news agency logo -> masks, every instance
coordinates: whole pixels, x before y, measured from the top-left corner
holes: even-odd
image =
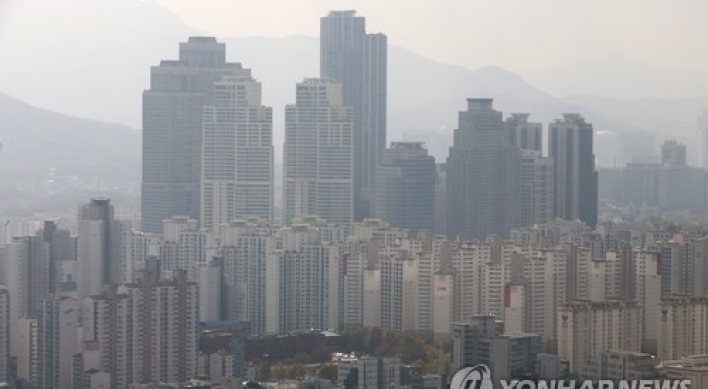
[[[489,367],[485,365],[476,365],[478,366],[464,368],[458,371],[453,377],[450,386],[451,389],[493,389],[493,386],[491,378],[491,373]]]
[[[689,380],[621,380],[617,382],[606,380],[595,381],[587,380],[571,380],[567,381],[553,380],[544,380],[538,381],[524,380],[520,381],[516,380],[510,381],[500,380],[499,383],[503,389],[574,389],[578,388],[583,389],[697,389],[691,387]],[[490,368],[486,365],[476,365],[478,366],[464,368],[460,370],[454,375],[450,384],[450,389],[494,389]]]

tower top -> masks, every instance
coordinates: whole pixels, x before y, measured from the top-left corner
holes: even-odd
[[[330,11],[328,15],[328,17],[341,17],[339,18],[355,17],[356,15],[356,11],[354,10],[341,10],[337,11]]]
[[[468,110],[472,111],[491,110],[493,105],[493,98],[468,98],[467,100],[468,106]]]

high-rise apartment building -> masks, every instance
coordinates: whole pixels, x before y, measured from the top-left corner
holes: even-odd
[[[16,320],[15,330],[11,332],[16,343],[15,348],[12,354],[16,359],[16,380],[33,384],[38,384],[38,362],[39,356],[38,347],[37,328],[38,320],[35,318],[23,318]]]
[[[447,236],[484,239],[489,233],[507,237],[510,230],[518,226],[519,188],[519,159],[518,150],[509,143],[501,112],[493,110],[492,99],[467,99],[467,110],[459,113],[459,127],[455,130],[453,145],[450,150],[446,165],[447,225]]]
[[[96,294],[101,293],[104,285],[125,283],[128,279],[128,268],[131,261],[130,257],[131,225],[130,221],[119,221],[114,218],[114,210],[109,199],[101,198],[92,199],[90,203],[82,205],[79,209],[78,234],[78,265],[79,277],[77,285],[77,294],[80,299]]]
[[[393,247],[389,247],[379,254],[378,265],[380,269],[380,322],[379,327],[396,331],[415,331],[417,323],[418,265],[417,261],[409,255],[407,251],[397,250]]]
[[[183,382],[195,376],[197,369],[198,323],[198,284],[188,281],[186,271],[174,270],[171,279],[160,279],[146,271],[137,271],[133,282],[124,286],[110,288],[101,294],[92,296],[84,302],[84,316],[83,341],[97,342],[100,370],[110,373],[111,388],[126,389],[132,384],[159,382]]]
[[[55,293],[63,291],[66,287],[62,283],[66,281],[61,278],[61,272],[62,264],[66,262],[73,262],[77,260],[77,238],[71,235],[70,231],[65,229],[59,229],[56,223],[52,221],[45,221],[43,227],[40,231],[43,239],[48,245],[49,252],[48,265],[48,289],[49,293]]]
[[[553,180],[554,171],[552,158],[543,157],[543,132],[541,123],[529,122],[529,114],[513,113],[506,119],[505,124],[509,143],[518,149],[520,154],[519,191],[519,216],[518,225],[525,226],[544,223],[553,220],[555,211],[553,197],[554,193]]]
[[[161,243],[159,256],[161,269],[166,271],[182,269],[187,271],[188,279],[194,282],[198,281],[198,274],[199,266],[208,263],[208,258],[207,253],[216,248],[216,232],[199,229],[197,221],[193,219],[189,219],[185,217],[174,217],[164,221],[164,241]]]
[[[438,163],[436,166],[436,174],[435,197],[435,234],[445,235],[446,233],[447,222],[446,221],[447,215],[446,176],[446,163]]]
[[[364,305],[366,279],[364,275],[369,275],[370,295],[380,296],[380,270],[372,268],[378,264],[380,246],[402,240],[407,235],[404,230],[394,228],[384,221],[377,219],[368,219],[364,222],[355,224],[351,236],[347,242],[347,253],[345,259],[346,264],[343,274],[343,289],[345,302],[342,307],[343,313],[344,327],[356,327],[364,325],[365,310]],[[371,322],[380,323],[380,302],[374,302],[370,297],[369,302],[371,306]]]
[[[659,326],[657,318],[659,315],[659,304],[661,300],[661,254],[654,252],[650,252],[639,250],[632,250],[632,263],[633,267],[632,271],[634,278],[632,283],[633,291],[633,297],[642,307],[642,351],[649,352],[655,355],[657,351],[657,347]]]
[[[47,245],[40,236],[33,236],[15,237],[11,243],[7,245],[5,250],[6,254],[7,284],[8,291],[11,296],[9,312],[11,333],[16,333],[17,320],[22,317],[37,317],[41,297],[48,293],[49,279],[49,251]],[[16,351],[17,343],[16,337],[11,337],[11,348],[13,355]]]
[[[387,83],[387,37],[382,34],[366,34],[365,17],[356,16],[356,11],[334,11],[321,18],[320,31],[320,77],[334,79],[342,85],[342,93],[343,105],[351,107],[353,112],[353,127],[352,138],[354,146],[354,219],[360,221],[373,215],[376,189],[376,173],[386,145]]]
[[[377,176],[375,214],[377,218],[385,220],[394,227],[407,229],[413,237],[420,231],[433,231],[435,226],[435,202],[436,166],[434,157],[429,155],[421,142],[393,142],[390,148],[386,149],[379,167]]]
[[[266,332],[266,264],[267,254],[277,249],[277,242],[274,234],[269,231],[267,226],[254,222],[241,220],[232,222],[222,227],[220,240],[221,244],[216,254],[222,260],[223,272],[223,285],[224,291],[222,305],[224,309],[223,319],[249,321],[252,334],[261,334]]]
[[[286,224],[290,224],[297,218],[314,215],[323,218],[332,224],[348,227],[353,220],[354,212],[354,157],[355,145],[353,141],[353,122],[352,109],[344,106],[342,85],[332,80],[318,79],[306,79],[296,85],[296,104],[286,106],[284,158],[284,208]]]
[[[206,229],[214,229],[223,224],[240,217],[259,217],[269,222],[273,221],[273,177],[274,171],[272,129],[272,108],[263,106],[261,100],[261,84],[250,77],[226,77],[214,83],[212,97],[203,111],[203,128],[201,146],[201,208],[200,226]]]
[[[505,320],[507,331],[538,334],[542,336],[544,352],[556,353],[557,336],[556,331],[557,307],[567,302],[568,287],[567,282],[568,256],[565,250],[550,248],[514,254],[511,267],[512,276],[504,291]]]
[[[212,37],[190,37],[187,43],[179,43],[179,60],[162,60],[159,66],[151,67],[150,88],[143,92],[143,170],[141,203],[142,209],[142,231],[160,233],[162,229],[162,221],[176,215],[183,215],[197,220],[200,216],[200,194],[202,150],[203,106],[209,104],[214,82],[225,76],[248,77],[250,72],[237,63],[226,63],[226,46]]]
[[[199,266],[199,322],[218,321],[222,319],[223,271],[222,263],[220,258],[215,258],[207,264]]]
[[[282,230],[282,247],[267,254],[265,266],[265,282],[268,287],[266,291],[266,332],[283,332],[313,328],[338,330],[341,324],[340,311],[342,305],[340,289],[343,247],[340,243],[323,241],[319,236],[318,229],[307,220],[297,219],[293,225]]]
[[[57,229],[54,222],[48,221],[37,232],[30,235],[15,236],[11,242],[0,246],[5,258],[2,265],[0,283],[4,283],[13,297],[10,312],[11,317],[10,324],[14,329],[17,319],[21,317],[36,317],[39,299],[49,293],[61,292],[64,286],[61,282],[62,264],[68,262],[76,262],[76,238],[71,236],[68,230]],[[13,349],[15,341],[13,336]]]
[[[532,150],[541,153],[543,152],[543,137],[542,124],[528,121],[530,114],[524,113],[512,113],[510,117],[506,119],[505,123],[506,125],[509,143],[513,146],[523,150]]]
[[[658,350],[657,355],[660,360],[675,360],[695,355],[706,355],[708,351],[708,296],[677,296],[663,298],[659,306],[659,316],[653,320],[658,320]]]
[[[42,298],[38,309],[37,332],[38,358],[37,357],[38,380],[37,385],[39,389],[71,388],[73,384],[73,369],[71,356],[78,352],[79,320],[80,302],[72,298],[47,296]]]
[[[9,383],[10,349],[10,296],[8,290],[2,285],[0,285],[0,385],[3,383]]]
[[[585,371],[587,363],[592,363],[604,350],[636,352],[641,352],[642,328],[642,321],[641,308],[636,302],[616,300],[608,300],[600,302],[576,301],[558,307],[558,355],[568,360],[570,373],[579,373]]]
[[[548,222],[554,219],[554,167],[552,158],[543,157],[539,151],[524,149],[520,149],[520,165],[519,178],[520,182],[519,211],[519,220],[518,222],[520,226],[529,226]]]
[[[578,219],[592,227],[596,226],[598,213],[598,178],[593,150],[593,139],[594,133],[592,125],[586,121],[580,114],[564,114],[563,119],[559,119],[549,124],[549,155],[554,161],[554,188],[555,216],[567,220],[573,220]]]

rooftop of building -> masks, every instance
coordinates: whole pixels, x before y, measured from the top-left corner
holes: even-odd
[[[708,355],[694,355],[685,357],[679,360],[667,361],[663,361],[660,366],[661,368],[677,370],[685,370],[704,371],[708,371]]]
[[[188,39],[188,43],[217,43],[217,39],[215,37],[209,36],[190,36]]]
[[[339,10],[335,11],[331,11],[328,13],[328,17],[352,17],[356,16],[356,11],[354,10]]]

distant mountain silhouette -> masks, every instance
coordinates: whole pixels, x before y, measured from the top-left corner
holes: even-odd
[[[580,94],[598,96],[606,96],[626,100],[641,100],[649,98],[680,99],[708,95],[708,71],[703,67],[690,64],[683,68],[667,68],[628,59],[619,55],[615,55],[577,63],[556,69],[526,73],[522,75],[532,84],[558,96],[568,96]]]
[[[28,180],[47,180],[55,176],[72,176],[84,180],[101,177],[109,179],[113,182],[134,182],[140,180],[140,132],[122,125],[110,124],[72,117],[31,106],[0,92],[0,142],[2,146],[0,153],[0,182],[7,183]]]

